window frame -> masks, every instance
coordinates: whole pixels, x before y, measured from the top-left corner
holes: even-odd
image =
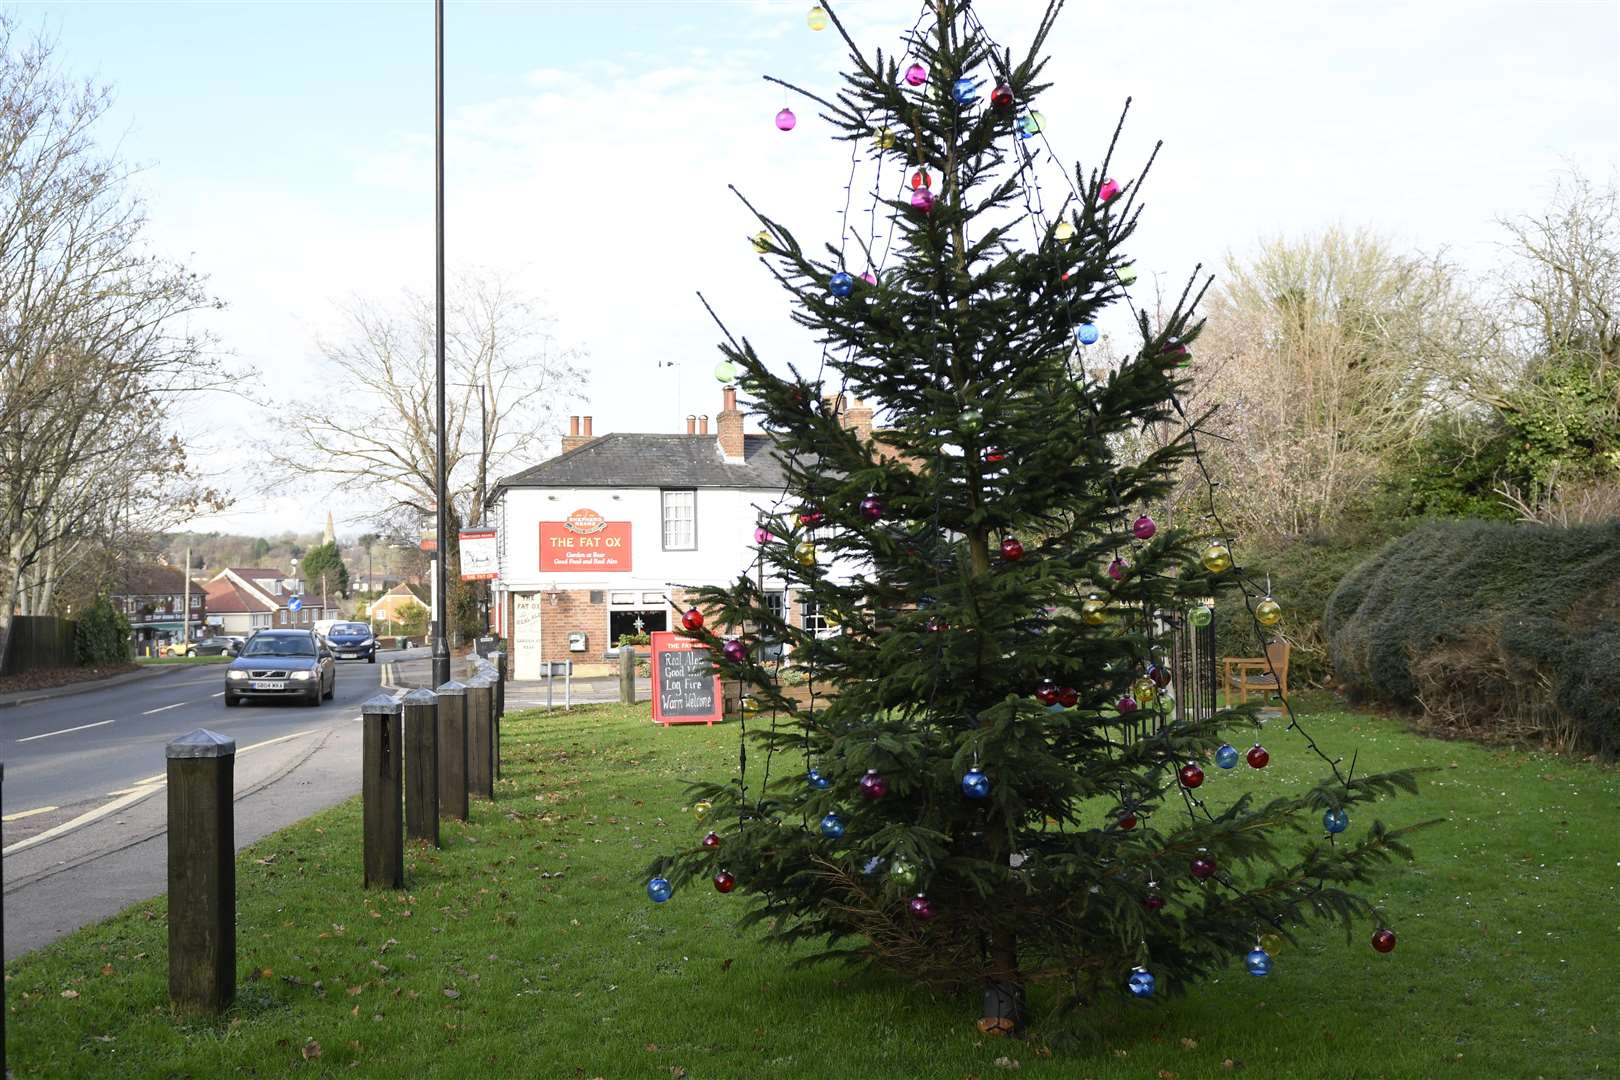
[[[660,489],[660,531],[661,549],[665,551],[695,551],[698,547],[697,507],[697,489],[693,488]],[[691,540],[689,545],[671,545],[669,537],[670,495],[689,495],[691,499]]]

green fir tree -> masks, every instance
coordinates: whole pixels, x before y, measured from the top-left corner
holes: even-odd
[[[1139,180],[1115,185],[1108,166],[1072,171],[1073,196],[1042,217],[1030,184],[1041,133],[1042,49],[1060,4],[1050,6],[1024,58],[995,47],[966,3],[937,0],[900,58],[866,55],[846,35],[853,67],[836,98],[813,97],[838,136],[886,168],[895,233],[893,255],[806,246],[782,222],[759,212],[761,257],[825,349],[822,371],[776,374],[745,340],[727,339],[721,350],[781,451],[789,484],[786,511],[762,517],[764,570],[814,602],[836,632],[820,635],[787,623],[752,576],[700,592],[701,637],[749,694],[744,769],[730,780],[694,784],[714,834],[652,864],[654,900],[695,880],[736,892],[770,940],[821,942],[820,956],[878,961],[927,984],[984,990],[984,1030],[1022,1031],[1026,983],[1052,979],[1079,1000],[1145,987],[1144,972],[1163,995],[1242,962],[1259,938],[1323,918],[1351,924],[1377,915],[1355,888],[1405,847],[1363,805],[1414,783],[1408,774],[1359,775],[1328,761],[1316,786],[1266,800],[1224,799],[1184,782],[1227,741],[1246,747],[1259,720],[1251,709],[1200,715],[1169,700],[1167,640],[1189,611],[1238,583],[1227,549],[1210,532],[1140,526],[1193,455],[1195,423],[1159,451],[1125,461],[1126,436],[1146,425],[1184,425],[1175,399],[1197,330],[1192,289],[1157,324],[1139,316],[1140,348],[1100,379],[1086,375],[1076,354],[1102,308],[1124,296]],[[843,422],[844,394],[877,403],[881,430],[867,437]],[[771,644],[780,641],[814,693],[789,695]],[[1306,740],[1276,732],[1277,753],[1310,753]],[[1342,812],[1352,827],[1334,837],[1324,830]]]

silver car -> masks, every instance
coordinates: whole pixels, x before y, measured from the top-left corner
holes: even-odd
[[[226,705],[234,707],[247,698],[296,700],[313,707],[334,696],[336,664],[331,651],[311,630],[261,630],[253,635],[227,669],[224,698]]]

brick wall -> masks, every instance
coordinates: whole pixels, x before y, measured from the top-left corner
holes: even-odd
[[[556,594],[541,593],[541,638],[542,660],[549,661],[575,660],[581,662],[596,662],[611,644],[608,640],[608,606],[606,602],[591,603],[589,590],[568,590]],[[587,648],[585,653],[570,653],[568,646],[568,633],[582,631],[587,634]]]

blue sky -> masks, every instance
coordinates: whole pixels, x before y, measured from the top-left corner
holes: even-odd
[[[1162,272],[1167,286],[1271,235],[1299,235],[1334,224],[1374,226],[1403,246],[1442,249],[1480,274],[1496,260],[1497,218],[1534,208],[1571,164],[1599,181],[1614,177],[1620,128],[1620,0],[1378,0],[1071,3],[1051,42],[1053,89],[1040,103],[1058,153],[1092,162],[1104,147],[1125,95],[1135,98],[1117,172],[1123,179],[1163,137],[1137,245],[1145,288]],[[700,286],[737,330],[782,363],[811,351],[745,244],[754,227],[725,186],[732,182],[806,240],[835,240],[847,157],[805,107],[793,134],[773,129],[783,96],[758,78],[768,72],[827,92],[845,58],[836,37],[805,28],[806,3],[511,3],[448,4],[448,214],[451,264],[501,269],[548,304],[562,342],[589,349],[597,375],[586,402],[559,403],[561,413],[593,412],[599,430],[678,430],[684,413],[716,411],[714,330],[691,293]],[[117,100],[102,133],[144,169],[138,178],[159,250],[191,261],[230,305],[211,325],[231,353],[262,371],[266,393],[288,404],[320,384],[315,338],[338,330],[334,303],[356,294],[380,298],[431,285],[432,7],[422,3],[123,3],[23,3],[12,10],[55,36],[63,69],[114,84]],[[243,490],[237,511],[210,526],[264,531],[325,521],[319,490],[267,496]],[[863,43],[888,49],[916,18],[918,4],[874,0],[839,6]],[[184,419],[201,447],[222,462],[238,454],[243,405],[201,402]],[[1025,0],[980,0],[979,13],[999,41],[1020,44],[1040,9]]]

